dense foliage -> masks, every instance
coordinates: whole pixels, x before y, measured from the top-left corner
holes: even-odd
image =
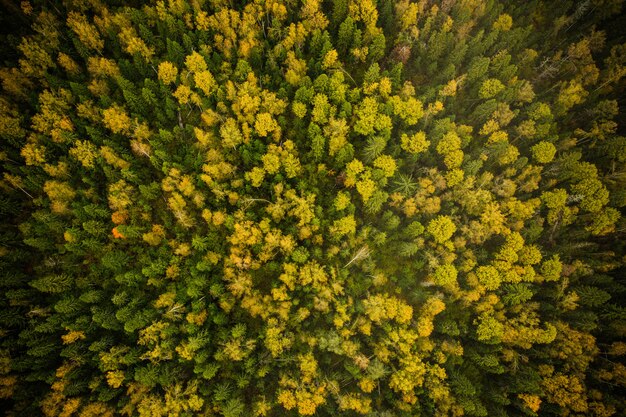
[[[619,100],[624,91],[626,56],[620,0],[550,1],[410,0],[170,0],[164,1],[36,0],[3,4],[0,82],[0,189],[0,406],[12,416],[435,416],[625,416],[626,352],[625,268],[626,142]]]

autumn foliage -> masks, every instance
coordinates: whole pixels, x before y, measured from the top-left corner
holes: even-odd
[[[626,217],[626,146],[623,105],[626,62],[621,1],[336,0],[168,1],[33,0],[2,3],[0,92],[0,407],[10,416],[422,416],[520,416],[605,417],[626,415]]]

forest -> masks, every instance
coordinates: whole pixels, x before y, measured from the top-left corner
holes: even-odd
[[[333,417],[507,416],[618,417],[626,415],[626,13],[621,0],[2,0],[0,14],[0,411],[9,417],[192,417]]]

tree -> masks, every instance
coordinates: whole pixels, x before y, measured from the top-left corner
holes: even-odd
[[[90,24],[85,16],[76,12],[69,12],[67,20],[67,24],[78,37],[81,43],[88,48],[96,51],[101,52],[104,46],[104,42],[97,30],[92,24]]]
[[[401,139],[401,145],[404,150],[410,153],[415,154],[422,152],[426,150],[430,144],[430,141],[426,140],[426,136],[424,132],[418,132],[411,136],[405,135],[407,134],[402,134]]]
[[[128,132],[131,126],[131,119],[127,114],[121,107],[117,106],[113,106],[103,111],[103,121],[104,125],[114,133],[124,133]]]
[[[436,242],[441,244],[447,242],[452,236],[455,232],[457,228],[450,217],[441,215],[434,219],[430,221],[427,227],[428,233],[433,237]]]
[[[178,75],[178,70],[174,64],[168,61],[164,61],[159,64],[158,69],[158,78],[166,85],[170,84],[175,83]]]
[[[479,96],[484,99],[492,98],[502,91],[503,91],[505,87],[500,80],[491,78],[484,81],[481,85],[479,92]]]
[[[548,142],[542,141],[533,146],[531,149],[533,157],[537,162],[545,164],[550,162],[553,160],[556,153],[556,148],[553,144]]]

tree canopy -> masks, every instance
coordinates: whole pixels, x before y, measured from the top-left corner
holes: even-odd
[[[621,0],[558,1],[392,0],[160,0],[154,1],[34,0],[2,3],[0,43],[0,406],[10,416],[394,416],[617,416],[626,414],[626,144],[622,103],[626,78],[626,48]]]

